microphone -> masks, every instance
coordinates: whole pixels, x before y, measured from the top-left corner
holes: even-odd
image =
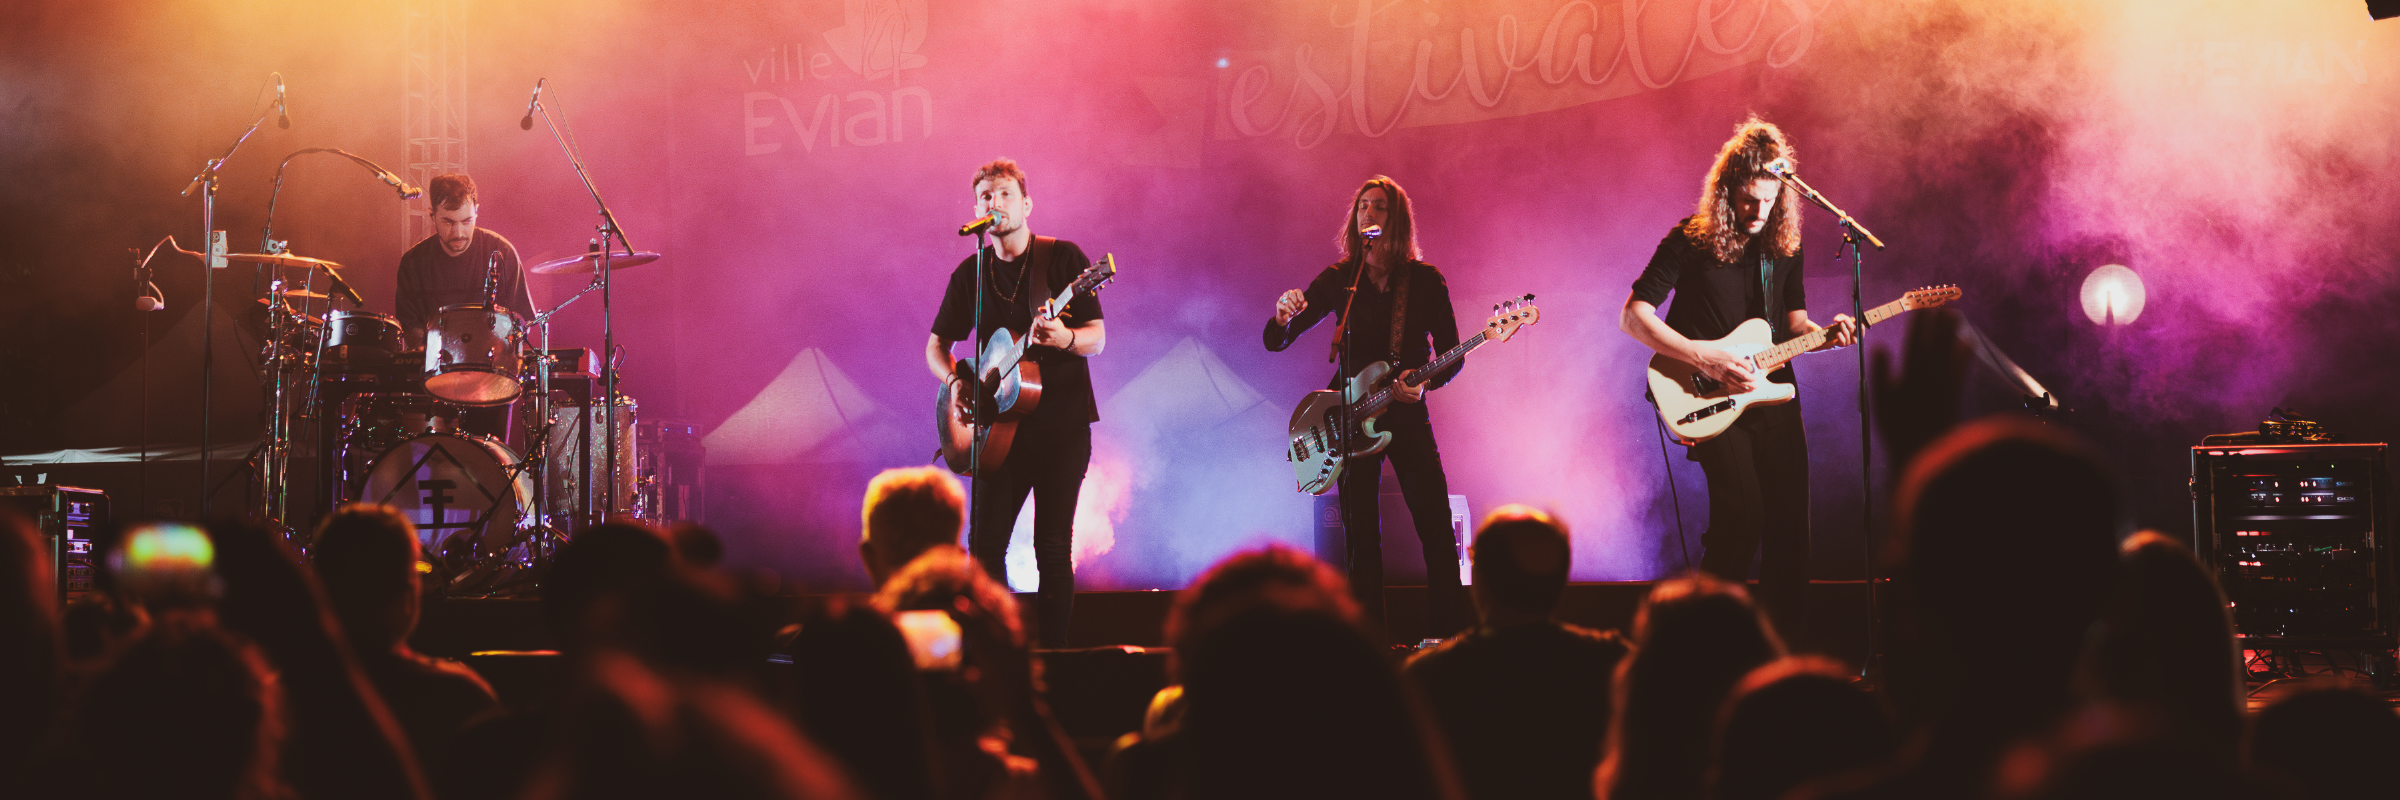
[[[278,126],[282,129],[290,129],[291,121],[289,116],[284,82],[280,73],[273,73],[276,96],[276,102],[278,110]]]
[[[395,174],[387,170],[380,170],[377,175],[379,179],[395,188],[404,200],[420,197],[423,193],[421,188],[410,184]]]
[[[533,116],[538,104],[539,96],[546,82],[546,78],[537,79],[537,84],[529,100],[526,113],[520,122],[520,129],[529,131],[533,123]]]
[[[968,236],[983,232],[996,224],[1002,217],[1000,212],[995,211],[984,215],[962,226],[959,230],[959,235]]]
[[[1360,230],[1360,235],[1367,240],[1376,240],[1383,234],[1383,227],[1379,225],[1371,225]]]
[[[1795,172],[1790,161],[1785,158],[1778,158],[1765,165],[1764,171],[1777,178],[1787,180],[1795,177]]]

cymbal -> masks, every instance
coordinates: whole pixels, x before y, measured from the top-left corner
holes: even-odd
[[[597,271],[600,258],[599,253],[588,253],[583,255],[546,261],[530,267],[528,271],[535,274],[589,274]],[[629,253],[612,253],[609,260],[611,270],[635,267],[653,262],[661,258],[661,253],[644,251]]]
[[[230,253],[225,256],[226,260],[252,263],[269,264],[285,267],[316,269],[332,271],[340,269],[342,265],[332,261],[285,254]]]
[[[284,290],[279,292],[270,292],[271,295],[278,295],[287,299],[308,301],[329,299],[327,294],[305,290]],[[269,302],[269,298],[260,298],[256,302],[265,304]]]

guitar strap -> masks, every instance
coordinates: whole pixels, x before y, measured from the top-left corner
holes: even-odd
[[[1051,267],[1051,258],[1054,251],[1055,237],[1035,235],[1026,254],[1028,270],[1026,300],[1030,312],[1037,316],[1043,303],[1053,298],[1049,275]]]
[[[1774,291],[1774,259],[1772,255],[1761,253],[1760,258],[1760,267],[1762,298],[1762,307],[1770,324],[1773,339],[1779,343],[1786,338],[1786,324],[1778,310],[1778,293]]]
[[[1392,303],[1390,341],[1388,353],[1390,358],[1397,359],[1405,337],[1409,276],[1415,265],[1413,261],[1400,269],[1394,277]],[[1355,291],[1345,301],[1344,310],[1336,325],[1328,358],[1329,363],[1340,363],[1342,343],[1346,341],[1347,329],[1351,321],[1351,312],[1355,303]],[[1355,279],[1363,282],[1363,275]],[[1359,268],[1365,269],[1363,262]]]

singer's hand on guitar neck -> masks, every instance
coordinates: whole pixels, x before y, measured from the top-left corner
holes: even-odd
[[[1730,393],[1738,394],[1752,391],[1760,377],[1755,374],[1751,359],[1735,356],[1723,350],[1707,347],[1697,347],[1690,362],[1711,378],[1724,384]]]
[[[1071,330],[1066,327],[1062,319],[1056,318],[1046,319],[1036,316],[1029,331],[1029,344],[1052,347],[1062,350],[1069,350],[1077,337]]]
[[[1426,391],[1426,384],[1409,385],[1408,379],[1414,374],[1415,370],[1410,370],[1400,373],[1394,385],[1394,398],[1398,401],[1404,403],[1420,403]]]

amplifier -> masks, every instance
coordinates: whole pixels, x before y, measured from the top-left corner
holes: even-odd
[[[63,605],[97,594],[98,544],[96,536],[109,525],[110,503],[105,493],[99,490],[45,484],[24,486],[0,487],[0,505],[12,508],[32,519],[51,544],[52,568],[58,600]]]
[[[2246,648],[2263,649],[2306,640],[2313,646],[2390,650],[2400,638],[2394,620],[2400,597],[2395,595],[2392,544],[2382,533],[2389,507],[2386,444],[2293,444],[2193,447],[2191,481],[2194,504],[2195,551],[2215,575],[2231,603],[2237,634]]]

